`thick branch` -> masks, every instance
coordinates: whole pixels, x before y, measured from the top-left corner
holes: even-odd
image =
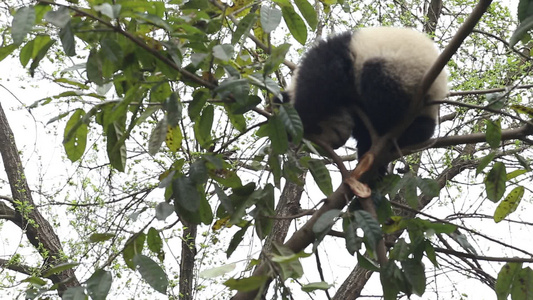
[[[39,252],[45,261],[45,266],[53,266],[65,262],[62,258],[63,256],[63,250],[59,238],[50,224],[39,212],[32,198],[29,185],[28,185],[18,150],[16,146],[13,133],[9,125],[1,104],[0,105],[0,152],[11,189],[12,197],[16,203],[20,203],[12,209],[5,205],[3,206],[4,212],[10,213],[13,223],[25,231],[26,236],[30,242]],[[71,286],[80,286],[72,268],[61,272],[50,277],[53,282],[58,285],[58,289],[60,294]],[[24,207],[24,211],[20,210]]]

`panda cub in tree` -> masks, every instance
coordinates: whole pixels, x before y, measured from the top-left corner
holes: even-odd
[[[379,135],[385,134],[403,121],[413,101],[427,101],[444,99],[448,91],[446,74],[443,70],[433,83],[423,99],[415,96],[424,75],[436,60],[439,54],[434,43],[423,34],[410,29],[385,27],[359,29],[355,33],[347,32],[320,42],[306,53],[294,75],[290,86],[283,94],[282,102],[291,102],[299,114],[304,127],[304,136],[312,141],[320,140],[335,149],[344,145],[351,135],[357,140],[359,158],[370,149],[371,141],[369,132],[354,109],[358,108],[364,112]],[[399,148],[424,142],[433,136],[437,121],[439,105],[424,105],[412,123],[397,140]]]

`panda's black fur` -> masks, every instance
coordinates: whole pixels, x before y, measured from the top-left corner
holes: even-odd
[[[334,36],[317,44],[304,55],[288,89],[282,93],[283,102],[291,102],[299,114],[304,127],[304,136],[312,140],[320,140],[335,149],[344,145],[351,135],[356,139],[360,156],[368,151],[371,145],[369,132],[355,111],[357,107],[364,112],[379,135],[385,134],[404,119],[410,108],[411,101],[415,101],[417,89],[425,73],[438,57],[438,52],[433,42],[424,35],[413,30],[389,27],[361,28],[354,33],[348,32]],[[399,146],[403,147],[420,143],[427,140],[433,135],[438,117],[439,105],[425,105],[412,123],[397,140]],[[424,101],[443,99],[447,93],[447,80],[444,70],[437,78],[425,96]]]

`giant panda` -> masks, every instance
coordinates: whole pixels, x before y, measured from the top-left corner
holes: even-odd
[[[434,132],[438,117],[439,105],[427,105],[428,101],[444,99],[447,94],[447,77],[444,70],[440,73],[423,98],[417,96],[418,87],[424,75],[436,60],[439,54],[434,43],[424,34],[405,28],[377,27],[359,29],[354,32],[348,32],[331,37],[310,48],[304,56],[294,74],[290,85],[282,94],[282,99],[274,99],[284,103],[290,102],[298,112],[304,127],[304,137],[312,141],[318,140],[334,149],[342,147],[351,135],[356,139],[359,158],[371,148],[371,141],[369,131],[356,112],[356,108],[363,112],[379,135],[384,135],[405,119],[414,101],[425,101],[411,125],[396,139],[400,148],[421,143],[431,138]]]

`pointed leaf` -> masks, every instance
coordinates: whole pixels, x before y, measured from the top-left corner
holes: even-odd
[[[76,54],[76,45],[73,31],[71,26],[70,23],[68,25],[62,28],[61,29],[59,33],[60,38],[62,46],[64,51],[67,56],[75,56]]]
[[[511,292],[511,288],[517,277],[522,267],[522,263],[515,263],[509,262],[503,266],[498,274],[497,279],[495,285],[495,289],[497,296],[497,300],[506,300]]]
[[[234,54],[234,49],[233,45],[227,44],[223,44],[221,45],[217,45],[213,47],[213,56],[218,59],[219,59],[224,62],[230,61]]]
[[[153,288],[160,293],[165,294],[168,286],[168,279],[166,274],[159,264],[158,264],[150,258],[141,254],[137,254],[133,259],[136,267],[139,272],[144,280]]]
[[[520,299],[531,300],[533,297],[533,271],[529,266],[520,270],[517,275],[512,287],[511,296],[512,299]]]
[[[254,12],[250,13],[240,20],[234,33],[233,34],[231,42],[234,45],[239,43],[243,35],[247,36],[248,35],[250,30],[255,23],[256,22],[257,14]]]
[[[85,111],[81,109],[77,109],[70,118],[65,127],[64,134],[64,138],[63,145],[66,152],[68,159],[74,162],[81,158],[85,150],[86,146],[88,130],[87,124],[83,123],[82,120],[85,115]]]
[[[409,259],[401,262],[404,273],[406,277],[412,288],[412,292],[420,297],[424,294],[426,286],[426,280],[424,264],[420,261],[416,261],[415,259]]]
[[[112,276],[111,272],[102,270],[103,269],[97,269],[91,276],[87,281],[87,291],[89,296],[94,300],[105,300],[110,290],[112,282]]]
[[[181,207],[191,212],[197,212],[200,206],[200,195],[194,183],[189,177],[181,176],[182,177],[175,178],[172,183],[173,196],[175,200],[179,203]]]
[[[274,116],[269,119],[268,124],[267,131],[268,129],[268,135],[270,139],[272,148],[272,152],[275,154],[283,154],[287,151],[288,147],[288,139],[286,131],[283,122],[279,116]]]
[[[206,279],[222,276],[234,270],[236,266],[236,263],[230,263],[232,264],[228,264],[213,268],[202,271],[199,274],[200,277]]]
[[[271,8],[265,5],[261,5],[260,15],[260,19],[263,30],[265,33],[269,33],[275,29],[279,25],[281,21],[282,13],[279,9],[275,8]]]
[[[178,151],[181,147],[182,142],[183,138],[183,135],[179,126],[175,126],[175,127],[168,126],[167,132],[165,138],[165,142],[170,151],[174,153]]]
[[[329,196],[333,191],[330,174],[323,161],[317,160],[311,160],[308,164],[311,173],[315,181],[320,189],[324,194],[324,195]]]
[[[44,20],[45,20],[55,26],[61,28],[65,27],[70,21],[71,19],[68,8],[66,7],[59,7],[58,10],[54,11],[49,11],[44,14]]]
[[[513,189],[507,196],[498,206],[495,211],[494,216],[494,221],[497,223],[501,221],[510,214],[515,211],[519,204],[524,194],[524,186],[518,186]]]
[[[125,124],[120,121],[116,121],[109,125],[107,131],[107,152],[110,163],[115,169],[123,173],[125,169],[127,155],[125,142],[122,138],[124,131]]]
[[[507,177],[505,165],[501,162],[496,162],[491,170],[487,175],[484,182],[488,199],[496,203],[500,200],[504,193],[506,188],[506,181]]]
[[[23,7],[17,10],[13,18],[12,26],[11,28],[11,32],[14,44],[19,45],[23,42],[26,36],[32,29],[35,23],[36,16],[35,9],[32,5],[27,7]]]
[[[501,120],[493,121],[487,119],[486,121],[485,119],[486,125],[486,139],[492,149],[494,149],[498,148],[501,142]]]
[[[373,250],[375,250],[378,241],[382,239],[382,232],[379,223],[368,212],[361,210],[353,212],[355,217],[358,224],[363,231],[368,242],[369,247]]]
[[[314,32],[316,30],[318,22],[317,15],[317,13],[311,4],[306,0],[295,0],[295,3],[298,8],[298,9],[307,22],[307,23],[311,28]]]
[[[282,8],[282,12],[283,18],[288,27],[290,32],[293,36],[300,44],[305,45],[307,38],[307,29],[305,24],[301,17],[297,14],[292,6],[286,6]]]
[[[480,160],[478,165],[476,169],[476,175],[480,174],[483,170],[486,167],[492,162],[495,156],[495,154],[493,151],[486,156],[481,159]]]
[[[153,156],[154,155],[158,153],[162,143],[164,141],[167,134],[167,130],[166,119],[164,118],[157,123],[150,136],[148,144],[148,153]]]

